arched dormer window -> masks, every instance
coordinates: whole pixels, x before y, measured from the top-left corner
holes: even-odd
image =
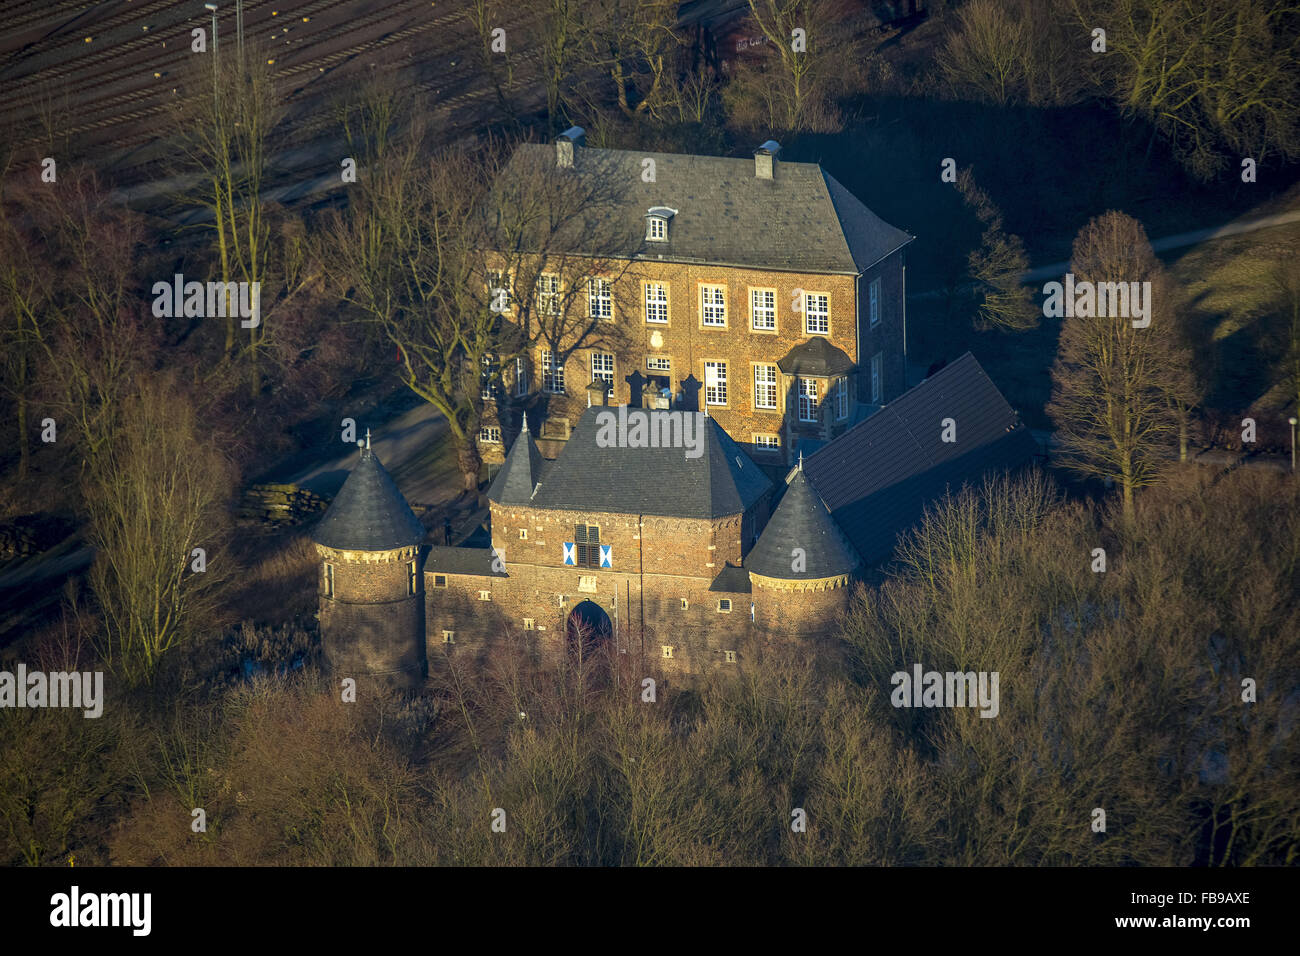
[[[677,214],[677,210],[667,207],[652,207],[645,216],[646,222],[646,240],[656,242],[668,242],[669,221]]]

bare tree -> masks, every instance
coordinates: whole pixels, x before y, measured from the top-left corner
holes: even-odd
[[[766,97],[770,123],[794,130],[826,131],[836,125],[829,101],[837,76],[851,66],[837,57],[834,33],[836,22],[835,5],[827,0],[748,0],[751,18],[772,49],[776,65],[764,71],[759,85]]]
[[[1281,370],[1286,389],[1286,401],[1292,406],[1293,414],[1300,415],[1300,266],[1293,258],[1279,263],[1273,274],[1273,282],[1280,296],[1281,305],[1285,318],[1285,338]]]
[[[1026,98],[1026,76],[1027,24],[1003,5],[990,0],[972,0],[959,9],[938,60],[944,75],[950,85],[957,90],[975,90],[980,99],[1003,107]]]
[[[1135,490],[1156,481],[1163,441],[1178,427],[1170,399],[1186,396],[1179,370],[1187,368],[1189,356],[1178,341],[1176,300],[1168,274],[1156,258],[1141,223],[1113,210],[1089,222],[1075,239],[1071,268],[1078,282],[1123,284],[1122,291],[1147,289],[1148,325],[1138,329],[1130,318],[1114,314],[1115,295],[1109,296],[1109,310],[1096,307],[1063,319],[1059,354],[1052,371],[1053,395],[1048,408],[1059,432],[1063,460],[1077,472],[1116,481],[1121,487],[1125,519],[1133,520]]]
[[[41,393],[53,411],[57,427],[73,426],[87,461],[101,452],[112,439],[121,418],[119,399],[134,389],[133,376],[156,350],[158,342],[144,331],[150,320],[141,317],[132,300],[138,289],[138,254],[145,233],[139,217],[114,203],[91,172],[75,167],[64,167],[56,189],[14,194],[0,227],[0,243],[5,253],[0,270],[0,340],[5,346],[3,390],[15,400],[24,444],[27,438],[27,408],[32,395]]]
[[[225,52],[213,71],[196,61],[185,83],[186,95],[175,108],[174,118],[184,174],[197,175],[197,182],[178,200],[203,212],[202,228],[212,229],[220,281],[257,283],[260,290],[259,321],[247,328],[248,337],[241,346],[237,340],[235,303],[226,301],[225,354],[232,358],[242,355],[248,363],[250,395],[257,396],[261,389],[260,359],[269,346],[267,327],[277,307],[306,287],[302,244],[283,240],[290,214],[265,199],[273,137],[284,115],[282,99],[254,40],[242,59]]]
[[[985,227],[979,248],[971,251],[968,257],[970,273],[977,284],[976,293],[980,300],[976,322],[977,327],[993,327],[1008,331],[1021,331],[1037,327],[1041,313],[1022,277],[1028,269],[1028,259],[1022,239],[1005,231],[1001,213],[984,190],[975,183],[972,171],[968,167],[959,174],[957,185],[967,205],[971,207]]]
[[[602,258],[607,249],[629,249],[627,239],[608,245],[620,221],[612,212],[612,194],[621,187],[601,175],[577,176],[555,168],[554,153],[543,149],[550,163],[540,161],[535,149],[503,165],[495,144],[474,152],[460,147],[443,150],[426,165],[414,140],[368,170],[345,213],[332,216],[321,260],[335,290],[379,328],[396,349],[402,382],[446,416],[456,446],[465,492],[474,491],[482,464],[476,443],[486,401],[506,401],[504,372],[511,375],[515,401],[536,395],[531,356],[540,345],[549,349],[553,362],[563,364],[575,350],[616,335],[618,327],[589,309],[587,278],[602,275],[613,287],[631,263]],[[522,385],[513,370],[517,358],[524,373]]]
[[[235,481],[227,463],[211,444],[204,441],[194,412],[186,397],[164,380],[145,380],[136,393],[122,401],[122,421],[117,437],[94,459],[85,479],[85,495],[90,517],[90,539],[97,552],[89,577],[104,618],[105,632],[100,648],[103,658],[131,684],[151,682],[163,655],[192,639],[210,621],[218,582],[224,576],[225,510]]]
[[[1105,24],[1108,55],[1118,65],[1102,74],[1110,94],[1124,115],[1141,117],[1166,136],[1193,175],[1206,180],[1225,167],[1228,157],[1250,156],[1260,161],[1274,155],[1290,160],[1300,153],[1300,123],[1293,105],[1300,96],[1300,76],[1292,66],[1300,49],[1300,13],[1293,5],[1257,0],[1234,2],[1189,0],[1074,0],[1076,19],[1086,31]]]

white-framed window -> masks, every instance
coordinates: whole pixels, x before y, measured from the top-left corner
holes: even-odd
[[[480,429],[478,441],[491,444],[499,444],[502,442],[500,426],[485,426]]]
[[[646,282],[644,286],[645,300],[645,319],[646,323],[667,324],[669,320],[668,285],[662,282]]]
[[[481,601],[491,601],[491,592],[488,590],[480,590],[478,593],[478,599]]]
[[[730,599],[719,599],[718,604],[718,612],[723,613],[730,613],[732,610],[732,603]]]
[[[883,354],[877,351],[870,360],[871,392],[871,400],[873,404],[880,404],[882,395]]]
[[[614,355],[610,353],[591,352],[591,370],[593,380],[604,380],[607,384],[606,395],[612,399],[614,392]]]
[[[538,276],[537,285],[537,307],[540,314],[553,316],[561,313],[561,303],[560,276],[553,274],[544,273]]]
[[[674,646],[668,645],[661,645],[661,654],[664,659],[672,659],[673,657]]]
[[[417,593],[418,579],[416,561],[411,561],[407,563],[408,579],[408,595],[414,595]]]
[[[805,334],[829,334],[829,295],[824,293],[806,292],[804,298]]]
[[[334,565],[327,562],[324,566],[324,582],[325,596],[332,599],[335,595],[334,572]]]
[[[612,320],[612,290],[609,280],[597,277],[588,279],[588,305],[589,317],[602,320]]]
[[[542,349],[541,358],[543,381],[543,389],[552,394],[565,394],[565,382],[564,365],[555,363],[553,353],[548,349]]]
[[[489,307],[495,312],[509,311],[512,301],[510,277],[504,272],[500,270],[489,270],[487,274],[487,283],[489,298]]]
[[[836,406],[838,419],[844,419],[848,417],[849,401],[849,381],[847,377],[841,377],[837,382],[837,402]]]
[[[776,292],[772,289],[750,288],[751,304],[751,328],[755,331],[776,331]]]
[[[764,450],[779,451],[781,447],[779,435],[756,433],[752,436],[755,447]]]
[[[706,404],[711,405],[725,406],[727,402],[727,367],[726,362],[705,362],[705,390]]]
[[[778,387],[777,366],[760,364],[754,366],[754,400],[755,408],[773,410],[778,409]]]
[[[807,422],[817,422],[817,417],[819,390],[818,383],[816,379],[802,377],[798,379],[799,387],[798,391],[799,401],[798,413],[800,421]]]
[[[671,373],[671,358],[664,356],[647,356],[646,361],[647,370],[667,373]]]
[[[722,285],[701,285],[700,289],[701,297],[701,309],[702,325],[710,327],[726,327],[726,287]]]
[[[724,663],[737,663],[737,652],[733,650],[724,650]]]
[[[446,575],[438,574],[434,574],[434,586],[437,588],[447,588],[447,579]]]
[[[869,306],[870,326],[873,327],[879,323],[881,315],[880,310],[880,295],[881,281],[879,277],[872,279],[869,285]]]
[[[497,396],[497,388],[496,379],[498,370],[495,357],[490,354],[486,354],[481,357],[481,400],[486,401],[494,401]]]
[[[521,357],[516,357],[514,363],[515,397],[522,397],[526,396],[528,392],[528,372],[525,360]]]
[[[647,226],[646,239],[650,241],[667,241],[667,219],[659,216],[649,216],[647,219]]]

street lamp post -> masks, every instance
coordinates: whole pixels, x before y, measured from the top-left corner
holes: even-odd
[[[212,13],[212,31],[213,83],[214,105],[214,118],[219,113],[218,94],[218,75],[217,52],[218,39],[217,34],[217,17],[218,5],[213,3],[205,3],[203,7]]]
[[[1291,427],[1291,469],[1294,473],[1296,469],[1296,435],[1297,425],[1300,420],[1293,416],[1289,418],[1289,423]]]

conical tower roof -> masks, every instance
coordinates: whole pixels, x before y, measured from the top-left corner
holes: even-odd
[[[528,504],[541,478],[545,460],[528,432],[526,415],[522,429],[507,455],[501,469],[493,480],[487,492],[488,500],[501,504]]]
[[[837,525],[803,471],[801,458],[776,509],[744,563],[745,569],[757,575],[784,580],[812,580],[851,573],[859,564],[858,556]],[[803,551],[803,571],[794,571],[797,558],[795,548]]]
[[[420,544],[425,536],[425,529],[416,517],[388,473],[368,446],[368,437],[367,444],[361,448],[361,457],[311,536],[316,543],[338,550],[371,551],[387,551]]]

